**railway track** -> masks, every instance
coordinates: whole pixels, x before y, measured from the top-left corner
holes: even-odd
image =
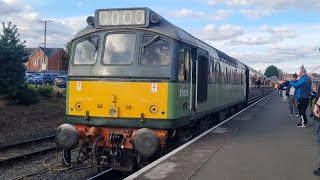
[[[4,146],[0,147],[0,164],[4,164],[9,163],[16,160],[23,159],[23,160],[30,156],[43,153],[57,149],[55,144],[54,141],[55,136],[54,135],[50,135],[48,136],[47,136],[18,143],[14,143]]]

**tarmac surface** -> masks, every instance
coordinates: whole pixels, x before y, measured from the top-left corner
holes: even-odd
[[[313,119],[308,117],[309,123],[306,128],[299,128],[295,126],[300,120],[296,117],[288,117],[289,114],[288,103],[274,93],[234,118],[190,145],[139,176],[135,179],[156,179],[183,180],[187,179],[196,180],[267,180],[271,179],[282,180],[301,180],[299,179],[311,180],[320,179],[312,174],[313,169],[317,168],[317,158],[318,146],[316,142],[316,132],[313,126]],[[310,109],[306,110],[309,116]]]

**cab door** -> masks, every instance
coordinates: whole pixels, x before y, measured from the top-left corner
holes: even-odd
[[[196,109],[199,104],[204,103],[207,101],[208,91],[208,69],[209,71],[208,64],[208,53],[205,51],[198,49],[197,55],[196,68]]]
[[[191,71],[190,92],[190,109],[189,109],[191,114],[195,114],[197,112],[198,106],[198,105],[207,101],[208,85],[208,53],[205,51],[198,49],[192,49],[192,58],[190,64],[191,62]]]

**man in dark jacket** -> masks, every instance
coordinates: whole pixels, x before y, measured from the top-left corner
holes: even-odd
[[[296,90],[295,94],[297,99],[298,104],[298,108],[300,119],[301,117],[301,122],[297,124],[297,127],[306,127],[307,122],[306,110],[309,103],[310,96],[311,90],[312,81],[310,77],[306,74],[306,71],[302,64],[299,75],[300,75],[300,79],[296,82],[295,83],[292,79],[289,84],[291,85],[291,86],[296,88]]]

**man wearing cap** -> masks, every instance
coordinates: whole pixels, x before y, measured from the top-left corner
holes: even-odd
[[[307,74],[305,69],[303,65],[302,66],[299,73],[300,77],[300,79],[299,80],[295,82],[292,80],[289,82],[292,87],[296,88],[296,90],[295,94],[297,99],[299,115],[301,119],[301,122],[297,124],[297,127],[306,127],[307,122],[306,110],[309,103],[309,101],[311,90],[312,81],[310,77]]]

